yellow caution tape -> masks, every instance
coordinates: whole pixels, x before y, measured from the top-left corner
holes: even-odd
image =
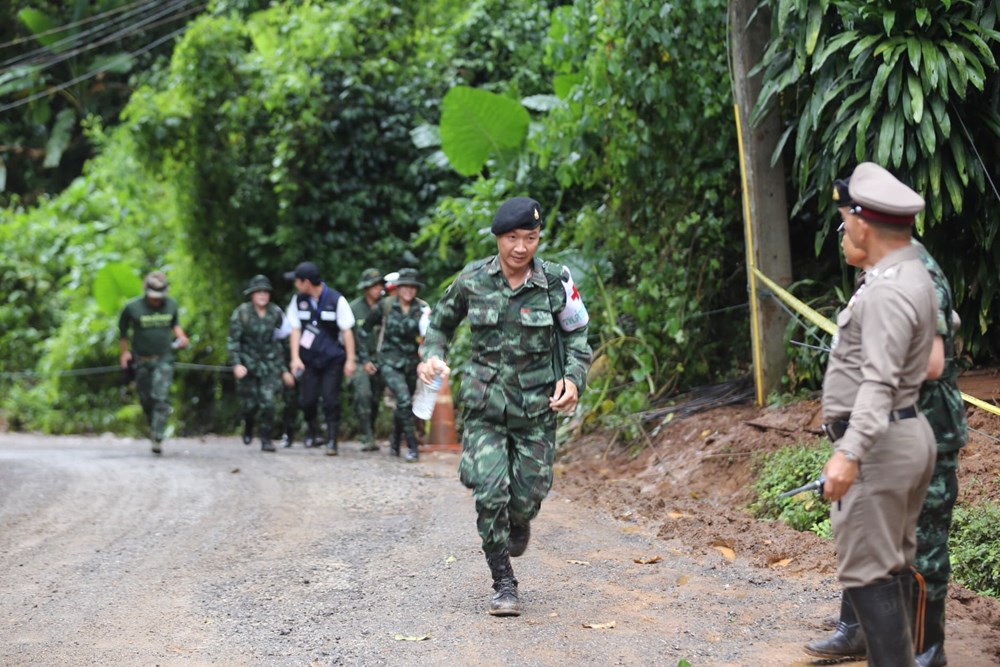
[[[754,275],[787,305],[812,323],[831,335],[836,332],[836,325],[774,282],[755,267],[752,268]],[[1000,408],[968,394],[961,393],[961,397],[968,403],[992,414],[1000,416]]]

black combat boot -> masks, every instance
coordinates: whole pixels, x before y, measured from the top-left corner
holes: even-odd
[[[260,431],[261,447],[262,451],[269,452],[275,452],[276,450],[271,438],[270,426],[263,426]]]
[[[305,448],[312,448],[320,445],[319,427],[315,419],[314,419],[307,422],[306,432],[303,443]]]
[[[415,434],[411,433],[406,435],[406,438],[408,446],[408,450],[404,459],[408,462],[417,462],[419,458],[418,446],[418,442]]]
[[[523,525],[516,524],[512,522],[510,528],[508,542],[508,550],[511,557],[519,557],[524,553],[528,545],[530,538],[530,522]]]
[[[398,419],[394,419],[393,431],[390,440],[390,455],[398,457],[400,454],[400,445],[402,434],[402,430],[401,425]]]
[[[497,553],[486,555],[493,581],[493,588],[495,592],[491,600],[488,613],[495,616],[519,616],[521,611],[518,593],[518,583],[514,576],[508,551],[505,549]]]
[[[845,593],[842,593],[840,615],[839,620],[831,636],[825,639],[811,642],[805,646],[805,653],[825,660],[846,659],[860,660],[864,658],[867,652],[865,637],[850,601]]]
[[[253,439],[254,421],[253,415],[245,416],[244,427],[242,435],[242,440],[244,445],[250,445]]]
[[[337,434],[338,428],[338,422],[332,421],[327,423],[327,433],[325,445],[326,449],[325,454],[329,456],[337,456],[338,454]]]
[[[927,599],[926,604],[924,624],[923,644],[916,649],[921,651],[916,657],[916,667],[943,667],[948,664],[944,649],[945,627],[945,600],[933,600]]]
[[[861,587],[849,588],[845,591],[865,634],[867,645],[868,665],[872,667],[910,667],[915,664],[914,648],[908,610],[910,605],[910,599],[905,597],[900,575],[892,578]],[[903,576],[911,577],[908,572]]]

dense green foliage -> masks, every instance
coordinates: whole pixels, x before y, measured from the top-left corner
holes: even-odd
[[[989,503],[980,506],[956,508],[949,543],[952,571],[955,580],[980,593],[1000,598],[1000,547],[997,540],[997,528],[1000,524],[1000,506]]]
[[[759,518],[781,520],[797,530],[814,532],[822,537],[831,538],[829,503],[816,492],[804,492],[788,498],[780,498],[780,494],[813,481],[819,477],[823,467],[830,455],[830,447],[825,443],[814,443],[783,448],[759,457],[755,462],[756,480],[754,484],[755,499],[749,510]]]
[[[996,3],[977,0],[902,3],[894,0],[765,0],[772,17],[771,41],[761,65],[763,85],[754,120],[777,108],[787,127],[774,158],[783,152],[789,160],[799,222],[814,230],[815,253],[836,253],[831,243],[822,246],[830,231],[834,207],[829,195],[831,181],[848,174],[857,162],[869,160],[885,166],[926,197],[928,207],[917,223],[926,243],[951,280],[962,317],[966,350],[976,359],[995,358],[1000,351],[995,336],[988,332],[1000,306],[995,300],[1000,247],[995,241],[1000,197],[994,184],[1000,181],[1000,157],[994,147],[1000,136],[1000,78],[996,59],[1000,48]],[[819,208],[825,215],[816,220],[811,209]],[[824,279],[811,270],[810,277]]]

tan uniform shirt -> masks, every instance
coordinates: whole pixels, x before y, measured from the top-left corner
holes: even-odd
[[[824,379],[822,404],[825,421],[850,418],[850,425],[844,437],[835,444],[837,450],[853,453],[861,459],[888,428],[890,411],[909,407],[917,403],[920,387],[925,378],[935,329],[937,301],[933,284],[916,246],[908,246],[892,252],[867,273],[865,285],[838,316],[838,329]]]

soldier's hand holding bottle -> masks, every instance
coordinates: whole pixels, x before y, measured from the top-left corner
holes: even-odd
[[[450,373],[450,369],[445,362],[436,356],[433,356],[425,361],[419,363],[417,367],[417,374],[420,380],[426,384],[430,384],[436,376],[447,377]]]

